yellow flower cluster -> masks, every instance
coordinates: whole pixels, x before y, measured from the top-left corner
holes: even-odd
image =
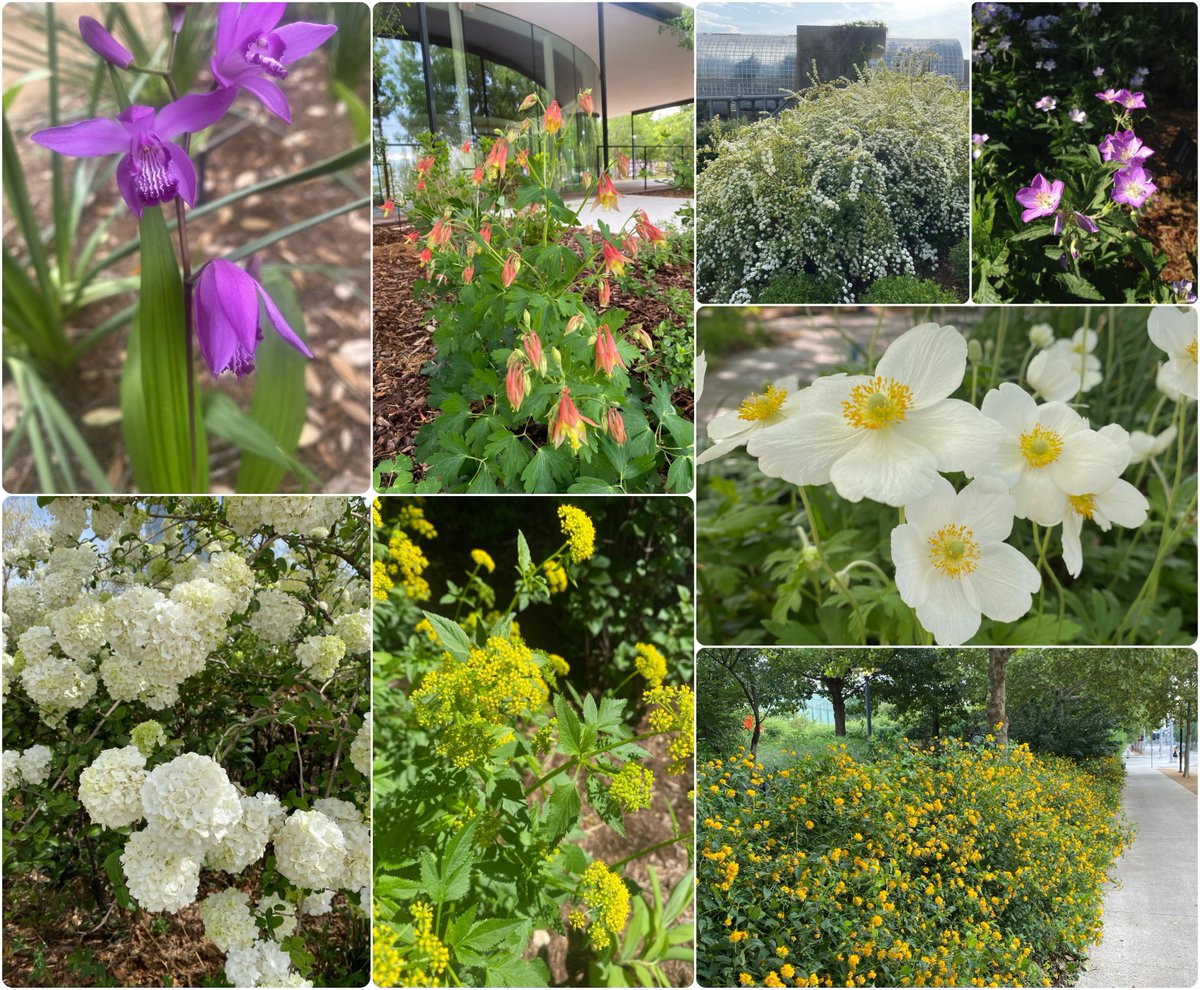
[[[433,931],[433,910],[428,904],[417,902],[410,908],[413,920],[411,945],[390,926],[379,924],[373,925],[373,978],[376,985],[388,987],[439,987],[444,985],[442,975],[449,965],[449,949]]]
[[[698,875],[700,927],[730,929],[724,949],[699,960],[698,982],[713,986],[1016,986],[1049,985],[1065,964],[1069,969],[1101,935],[1102,890],[1109,868],[1130,838],[1116,816],[1120,783],[1109,763],[1098,777],[1059,757],[1034,756],[1025,746],[1002,747],[945,741],[925,749],[903,746],[860,763],[839,747],[768,769],[741,750],[728,759],[708,761],[698,769],[699,816],[703,820]],[[788,959],[775,969],[764,959]]]
[[[566,571],[555,559],[548,559],[543,565],[543,570],[546,575],[550,593],[554,594],[564,592],[568,586],[568,576]]]
[[[440,667],[426,675],[411,696],[419,724],[439,730],[437,747],[440,754],[451,758],[457,767],[465,767],[480,762],[497,746],[513,736],[506,728],[514,721],[529,717],[547,702],[549,693],[545,679],[529,648],[514,634],[511,638],[489,637],[484,647],[473,647],[466,658],[460,661],[445,653]],[[506,727],[500,733],[494,727]]]
[[[473,549],[471,552],[471,557],[474,563],[485,568],[489,574],[495,572],[495,564],[493,558],[485,551],[481,549]]]
[[[422,618],[414,627],[415,631],[426,635],[433,644],[440,644],[440,638],[428,618]]]
[[[676,776],[688,772],[695,746],[694,705],[694,693],[690,685],[671,686],[661,685],[644,692],[643,700],[647,705],[656,706],[650,712],[648,721],[651,729],[656,732],[676,734],[667,747],[671,762],[667,772]]]
[[[627,761],[610,781],[609,793],[625,812],[631,813],[651,806],[654,777],[652,770]]]
[[[582,510],[572,505],[560,505],[557,511],[563,535],[567,537],[569,542],[569,554],[573,562],[579,563],[590,558],[594,554],[595,528],[591,518]]]
[[[630,894],[624,882],[616,873],[609,870],[604,862],[597,860],[589,865],[580,878],[580,893],[589,914],[594,911],[596,924],[591,927],[591,939],[596,948],[603,950],[625,929],[630,912]],[[574,927],[581,928],[579,921],[586,921],[582,913],[577,910],[572,912],[569,920]]]
[[[423,511],[419,506],[406,505],[399,511],[396,525],[389,534],[383,558],[372,561],[373,595],[377,600],[386,600],[390,591],[399,583],[409,597],[415,601],[426,601],[430,596],[430,588],[423,574],[429,562],[420,546],[410,537],[410,532],[426,538],[436,538],[436,530],[424,517]],[[373,519],[379,520],[378,503],[377,499],[373,509]]]
[[[640,642],[635,645],[635,666],[638,673],[654,688],[659,687],[662,683],[667,673],[667,666],[665,658],[662,654],[654,645]]]

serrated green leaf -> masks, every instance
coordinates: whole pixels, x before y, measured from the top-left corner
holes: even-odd
[[[586,789],[589,804],[599,817],[620,836],[624,838],[626,834],[623,822],[623,815],[620,805],[612,798],[607,785],[601,778],[590,773],[587,778]]]
[[[471,644],[467,636],[458,624],[443,616],[427,611],[423,611],[424,616],[434,628],[441,646],[457,660],[465,660],[470,654]]]
[[[574,782],[568,781],[559,785],[543,807],[543,821],[546,834],[545,841],[553,847],[566,836],[578,823],[582,804]]]

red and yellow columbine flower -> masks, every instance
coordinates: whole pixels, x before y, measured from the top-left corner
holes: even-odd
[[[595,370],[604,370],[607,375],[611,377],[613,368],[618,365],[626,369],[627,367],[618,352],[615,340],[607,324],[603,324],[598,329],[596,343]]]
[[[521,262],[519,256],[515,253],[511,253],[504,264],[502,272],[502,285],[507,289],[515,279],[519,271]]]
[[[477,165],[473,171],[471,178],[471,183],[478,185],[483,182],[484,174],[484,169],[483,165]]]
[[[431,248],[427,247],[421,251],[419,257],[420,263],[422,267],[430,263],[433,257]]]
[[[546,133],[551,134],[555,133],[561,129],[563,122],[561,108],[557,100],[553,100],[547,108],[544,117],[543,126]]]
[[[666,237],[662,230],[650,223],[648,216],[644,210],[640,210],[635,213],[636,227],[638,235],[643,239],[653,244],[665,243]]]
[[[395,210],[395,204],[393,199],[389,198],[382,205],[381,210],[385,216],[389,216]]]
[[[619,410],[615,408],[611,408],[608,412],[607,417],[607,425],[609,434],[618,445],[624,444],[627,439],[622,416]]]
[[[509,403],[514,411],[518,411],[525,395],[531,385],[526,362],[520,351],[514,350],[509,354],[506,378],[506,392]]]
[[[544,355],[539,335],[536,331],[531,330],[523,336],[522,341],[524,350],[531,366],[537,368],[540,373],[544,375],[546,371],[546,359]]]
[[[581,111],[590,116],[594,112],[594,107],[590,88],[578,94],[578,105]]]
[[[422,177],[417,183],[415,187],[417,191],[425,191],[426,187],[425,179]]]
[[[608,241],[604,241],[602,247],[602,251],[605,268],[619,276],[623,274],[625,265],[631,262],[631,259],[623,255],[612,245]]]
[[[605,309],[609,306],[611,294],[611,287],[609,283],[606,279],[600,279],[598,292],[599,296],[599,304],[601,309]]]
[[[452,234],[451,224],[439,217],[427,237],[427,244],[432,248],[436,248],[444,246],[450,243]]]
[[[492,146],[484,163],[485,170],[493,177],[505,174],[507,165],[508,149],[508,141],[504,138],[499,138]]]
[[[618,193],[607,173],[601,173],[597,188],[596,205],[603,209],[616,209]]]
[[[414,230],[405,234],[405,241],[409,244],[415,244],[419,237],[419,231]]]
[[[627,254],[632,258],[636,259],[638,255],[638,242],[631,236],[627,234],[623,236],[623,246]]]
[[[434,156],[430,155],[424,157],[419,160],[416,167],[419,174],[423,176],[429,176],[436,161]]]
[[[617,172],[618,176],[624,178],[630,176],[630,161],[629,157],[619,152],[616,159],[617,165]]]
[[[471,144],[470,140],[466,140],[461,147],[461,151],[466,154],[466,153],[470,153],[471,148]]]
[[[587,444],[585,423],[596,428],[598,424],[581,415],[571,399],[568,387],[564,385],[557,408],[550,413],[550,437],[556,448],[560,446],[564,439],[568,440],[573,450],[578,450],[581,444]]]

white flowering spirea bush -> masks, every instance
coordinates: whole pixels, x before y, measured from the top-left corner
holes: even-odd
[[[7,937],[23,926],[26,904],[91,934],[102,929],[112,937],[113,955],[97,963],[118,985],[170,979],[174,984],[253,986],[361,985],[367,978],[370,881],[369,518],[361,499],[293,497],[208,498],[7,500],[3,542],[3,766]],[[147,933],[178,948],[200,968],[147,974],[145,968],[122,970],[131,944]],[[36,945],[5,955],[5,978],[34,971],[46,985],[80,983],[78,970],[31,969]],[[70,912],[42,905],[48,883]]]
[[[702,302],[751,302],[757,290],[780,276],[806,274],[842,290],[821,302],[849,302],[874,281],[888,275],[914,275],[918,266],[933,267],[942,251],[966,236],[968,225],[968,97],[944,78],[868,68],[855,82],[817,85],[800,94],[795,108],[730,133],[718,145],[716,157],[702,173],[697,190],[698,293]]]

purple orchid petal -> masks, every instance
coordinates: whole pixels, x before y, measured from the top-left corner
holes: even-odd
[[[168,140],[163,146],[169,157],[178,181],[178,194],[189,207],[194,206],[197,193],[197,179],[193,163],[183,148]]]
[[[232,370],[238,378],[253,369],[253,357],[258,339],[258,315],[257,283],[237,266],[222,259],[215,259],[206,266],[199,278],[194,303],[196,329],[203,356],[214,376],[219,376],[224,370]]]
[[[121,195],[135,216],[140,220],[143,209],[143,205],[138,195],[135,182],[136,178],[133,168],[132,156],[127,154],[119,161],[116,171],[116,178]]]
[[[130,51],[123,46],[93,17],[85,16],[80,18],[78,25],[82,39],[95,53],[108,62],[122,69],[127,69],[134,63],[134,57]]]
[[[152,129],[156,111],[151,107],[140,105],[132,105],[118,114],[117,120],[121,122],[127,135],[127,140],[131,137]]]
[[[263,287],[256,282],[259,294],[267,310],[268,315],[277,333],[292,347],[311,359],[313,354],[301,339],[296,335]]]
[[[237,19],[233,40],[235,45],[240,45],[257,35],[272,31],[286,11],[287,3],[261,3],[251,2],[243,5]]]
[[[331,37],[337,30],[337,26],[303,22],[295,22],[276,29],[273,33],[284,45],[284,51],[280,58],[281,63],[285,65],[292,63],[309,54]]]
[[[161,138],[168,139],[186,133],[193,133],[203,130],[217,121],[228,111],[236,96],[236,88],[227,87],[204,94],[189,94],[159,110],[154,123],[154,129]]]
[[[130,134],[119,121],[102,118],[95,118],[73,124],[44,129],[31,134],[31,141],[58,153],[78,157],[99,157],[126,151],[130,145]]]
[[[218,11],[214,50],[219,56],[232,50],[236,40],[235,36],[240,4],[232,2],[218,4]]]
[[[238,79],[238,86],[247,90],[257,97],[269,111],[289,124],[292,122],[290,107],[285,94],[275,83],[268,79],[258,76]]]

